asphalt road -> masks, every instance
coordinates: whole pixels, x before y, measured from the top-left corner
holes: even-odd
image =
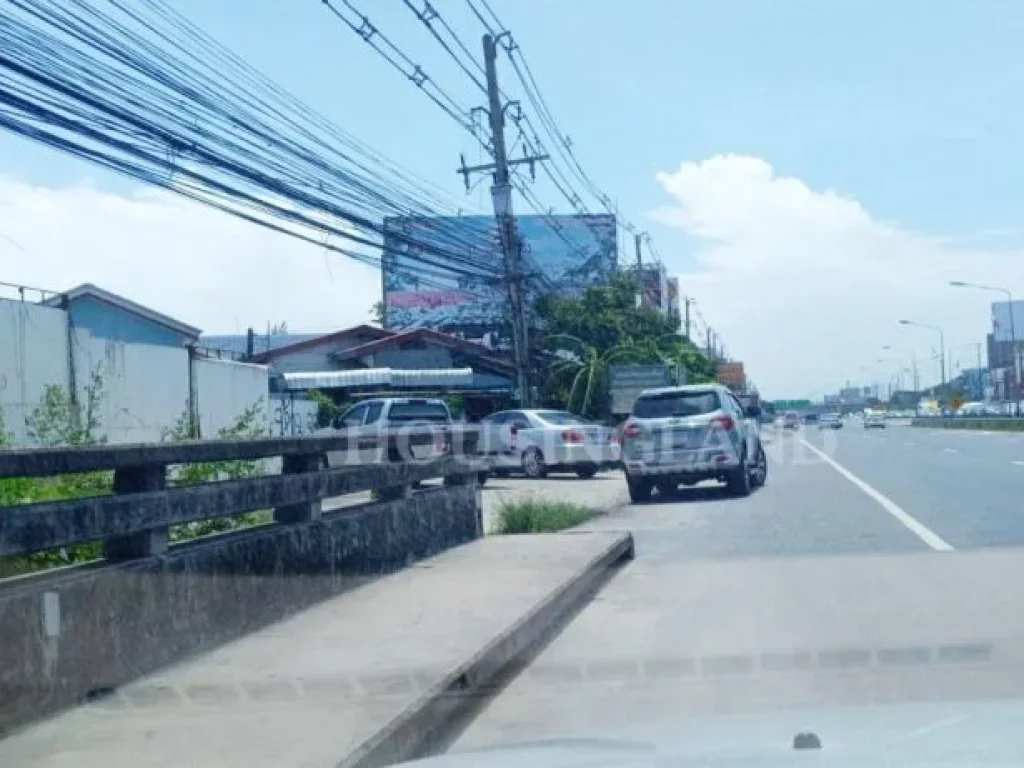
[[[658,742],[684,719],[752,713],[803,711],[807,728],[830,706],[938,702],[928,721],[907,724],[907,738],[958,727],[972,718],[963,701],[1024,696],[1024,548],[1024,444],[1024,436],[944,431],[899,426],[868,432],[855,422],[838,431],[765,432],[769,458],[769,483],[746,499],[732,499],[714,485],[682,490],[677,496],[622,508],[590,524],[594,528],[630,529],[634,534],[637,554],[501,694],[492,699],[452,747],[456,750],[555,738],[624,738]],[[793,734],[779,734],[777,743],[785,745]]]

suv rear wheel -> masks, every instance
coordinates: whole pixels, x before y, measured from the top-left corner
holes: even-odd
[[[641,477],[633,478],[627,476],[627,485],[631,503],[644,503],[650,500],[653,488],[653,484],[649,479]]]
[[[758,488],[764,486],[767,478],[767,464],[766,455],[763,446],[759,445],[758,449],[757,458],[753,467],[751,467],[751,483],[753,487]]]
[[[745,497],[750,495],[751,491],[751,481],[750,470],[745,455],[737,468],[729,472],[727,479],[727,488],[730,494],[735,497]]]

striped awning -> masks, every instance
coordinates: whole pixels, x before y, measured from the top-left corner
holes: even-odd
[[[472,368],[446,369],[407,369],[374,368],[336,371],[294,372],[282,373],[285,391],[297,391],[315,389],[374,387],[384,386],[402,388],[447,387],[467,387],[473,385],[474,377]]]

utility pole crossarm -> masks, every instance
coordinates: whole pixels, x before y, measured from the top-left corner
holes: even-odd
[[[464,157],[460,157],[461,161],[461,166],[455,171],[464,177],[466,189],[469,190],[470,186],[469,178],[471,174],[483,172],[494,172],[497,167],[497,163],[490,163],[471,166],[466,166]],[[531,169],[531,176],[535,178],[535,166],[537,162],[543,161],[549,159],[549,155],[545,154],[533,155],[507,161],[506,166],[511,167],[522,165],[529,165]]]

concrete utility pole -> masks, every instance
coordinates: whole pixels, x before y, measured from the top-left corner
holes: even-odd
[[[501,102],[496,69],[496,42],[490,34],[483,36],[483,44],[488,91],[489,117],[495,163],[491,193],[493,205],[498,224],[505,265],[505,275],[509,297],[514,355],[518,390],[522,406],[529,407],[532,403],[532,396],[529,373],[529,361],[527,329],[523,291],[523,276],[520,264],[520,246],[517,227],[513,212],[509,172],[504,135],[504,109]]]
[[[684,330],[687,341],[690,341],[691,322],[690,305],[693,299],[689,297],[684,297]]]
[[[528,326],[524,274],[522,267],[522,247],[513,210],[509,167],[528,163],[533,176],[536,162],[547,159],[549,155],[536,155],[512,160],[508,159],[504,133],[505,113],[497,78],[497,37],[485,33],[483,37],[483,48],[488,95],[488,114],[494,163],[469,167],[463,162],[458,171],[464,178],[468,192],[470,173],[491,172],[493,179],[491,191],[493,207],[497,219],[504,264],[504,281],[507,288],[516,382],[522,407],[531,407],[533,398],[530,377]]]

